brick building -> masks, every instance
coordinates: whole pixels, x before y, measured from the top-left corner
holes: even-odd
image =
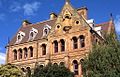
[[[36,64],[42,65],[43,66],[47,64],[48,62],[52,62],[54,64],[63,64],[73,72],[80,77],[81,77],[82,73],[81,65],[80,61],[84,59],[84,57],[88,55],[90,50],[92,49],[92,45],[95,43],[100,43],[103,39],[104,41],[104,35],[114,31],[114,24],[112,19],[111,19],[107,22],[99,24],[95,24],[93,19],[88,19],[87,14],[88,16],[87,11],[88,11],[86,7],[82,7],[78,9],[73,8],[70,3],[69,0],[66,0],[65,4],[62,9],[59,15],[52,13],[50,15],[50,19],[49,19],[45,21],[34,24],[30,23],[31,22],[25,21],[22,24],[22,25],[18,31],[15,35],[11,40],[7,47],[7,51],[6,56],[7,54],[6,62],[8,63],[15,64],[21,67],[22,70],[30,69],[34,68]]]

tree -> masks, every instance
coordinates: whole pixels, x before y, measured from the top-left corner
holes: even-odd
[[[64,66],[65,65],[61,65],[53,64],[50,63],[44,67],[38,66],[34,69],[34,72],[33,77],[74,77],[74,74],[71,72],[69,72],[71,71]]]
[[[23,75],[22,71],[16,66],[11,64],[7,64],[5,65],[1,65],[0,68],[0,77],[24,77],[21,75]]]
[[[106,40],[104,44],[96,45],[94,46],[92,52],[91,51],[89,55],[87,56],[89,57],[86,57],[82,63],[83,67],[83,71],[84,77],[120,77],[120,42],[114,38],[114,36],[112,35],[110,35],[106,37]]]

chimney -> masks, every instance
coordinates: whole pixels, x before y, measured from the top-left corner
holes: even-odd
[[[53,11],[50,15],[50,20],[52,20],[56,18],[57,18],[57,16]]]
[[[24,20],[22,24],[23,26],[24,27],[25,27],[30,24],[33,24],[28,21],[29,20]]]
[[[82,7],[77,9],[77,12],[81,15],[86,19],[88,18],[87,15],[88,10],[86,6],[84,6]]]

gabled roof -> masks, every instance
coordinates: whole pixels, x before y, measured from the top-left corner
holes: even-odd
[[[25,27],[22,26],[16,34],[12,39],[9,44],[10,45],[15,45],[17,39],[17,35],[19,31],[20,31],[24,32],[26,36],[24,37],[20,43],[23,43],[28,42],[29,37],[29,33],[32,28],[34,28],[38,30],[38,34],[37,35],[34,39],[35,40],[41,39],[43,34],[43,29],[46,24],[50,26],[53,26],[55,23],[56,19],[52,20],[49,20],[41,22],[34,24],[30,24]]]

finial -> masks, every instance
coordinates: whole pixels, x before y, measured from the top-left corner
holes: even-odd
[[[110,20],[114,21],[113,20],[113,15],[114,14],[110,13]]]
[[[70,0],[66,0],[66,3],[70,3]]]

